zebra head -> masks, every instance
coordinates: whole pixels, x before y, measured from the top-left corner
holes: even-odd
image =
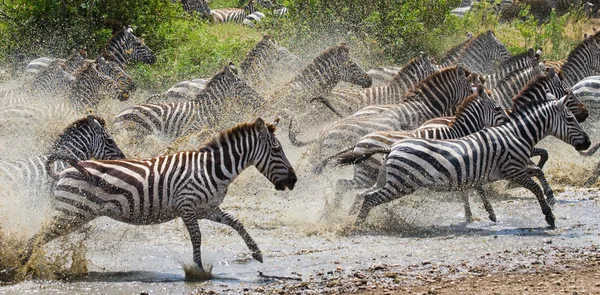
[[[268,179],[274,184],[276,190],[285,190],[286,187],[292,191],[297,180],[296,174],[285,154],[280,143],[274,134],[279,121],[278,117],[273,123],[267,124],[262,118],[257,118],[253,124],[253,129],[257,141],[254,143],[256,152],[254,153],[253,165]]]
[[[108,54],[113,56],[115,61],[116,61],[122,66],[126,64],[131,59],[137,60],[148,64],[152,64],[156,62],[156,57],[150,48],[145,45],[142,39],[134,35],[132,29],[123,26],[122,32],[120,32],[115,35],[109,40],[106,50]]]
[[[110,60],[107,60],[101,56],[98,56],[96,60],[98,64],[98,68],[101,73],[110,77],[118,83],[120,89],[128,93],[136,91],[136,86],[133,80],[117,63]]]
[[[340,80],[347,82],[367,88],[371,87],[372,83],[372,79],[359,65],[349,58],[349,48],[346,43],[342,43],[338,48],[337,52],[338,56],[338,59],[341,63],[339,69]]]
[[[92,147],[91,154],[92,158],[97,159],[110,160],[123,159],[126,157],[122,151],[118,146],[113,138],[108,132],[105,127],[105,122],[103,118],[97,116],[87,115],[87,120],[92,128],[93,132],[90,133],[90,139],[92,143]]]
[[[549,130],[549,134],[554,136],[575,147],[576,150],[584,150],[588,149],[591,143],[590,139],[587,133],[585,132],[567,106],[568,96],[564,96],[557,101],[555,96],[547,92],[546,97],[547,101],[551,101],[551,108],[547,117]]]
[[[73,165],[80,161],[92,159],[108,160],[123,159],[126,157],[105,128],[105,122],[103,118],[93,115],[89,115],[86,117],[78,120],[69,125],[58,137],[54,144],[45,164],[47,173],[54,179],[58,179],[58,175],[52,170],[52,165],[56,160],[61,160]]]
[[[492,127],[499,126],[510,121],[510,119],[505,110],[494,100],[490,97],[491,91],[487,89],[482,85],[478,85],[477,88],[476,100],[472,103],[472,107],[481,123],[483,127]],[[456,114],[457,118],[460,111],[460,107]],[[468,101],[469,99],[465,100]]]

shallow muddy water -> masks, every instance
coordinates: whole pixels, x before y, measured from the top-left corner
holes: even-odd
[[[477,220],[470,224],[465,224],[463,207],[458,194],[434,192],[420,192],[371,211],[366,227],[354,230],[348,230],[355,217],[346,215],[355,191],[344,196],[341,208],[325,210],[333,195],[336,179],[350,176],[350,169],[329,168],[320,176],[311,175],[310,148],[294,148],[287,139],[287,130],[284,126],[277,133],[291,162],[297,170],[299,179],[293,191],[278,192],[255,168],[248,168],[231,186],[221,208],[237,217],[244,225],[263,253],[264,264],[253,260],[242,239],[230,228],[208,221],[200,221],[203,238],[202,251],[204,263],[212,265],[213,280],[201,282],[185,282],[183,266],[192,264],[192,249],[187,232],[181,220],[150,226],[132,226],[106,218],[94,220],[84,234],[76,233],[48,244],[44,248],[48,256],[64,253],[64,249],[83,240],[89,274],[82,277],[72,277],[65,280],[48,279],[28,280],[0,287],[0,293],[9,294],[43,293],[62,294],[130,294],[144,292],[155,294],[180,294],[213,290],[218,292],[243,293],[245,288],[253,287],[273,281],[269,276],[287,277],[292,282],[311,279],[319,273],[342,272],[368,268],[375,263],[405,265],[427,262],[456,262],[491,253],[541,247],[550,243],[554,245],[586,246],[600,239],[600,199],[597,185],[592,188],[579,188],[600,157],[583,158],[571,147],[555,139],[546,139],[539,145],[549,149],[550,159],[545,170],[555,191],[557,203],[554,207],[557,230],[548,229],[538,203],[532,194],[523,189],[504,189],[504,184],[497,183],[489,193],[499,222],[493,224],[477,198],[471,197],[472,210]],[[44,222],[52,203],[48,190],[28,187],[2,180],[0,191],[0,228],[6,235],[24,239],[30,237]],[[63,127],[80,116],[65,114],[64,118],[54,118],[39,125],[3,125],[0,156],[9,160],[42,153]],[[160,138],[149,137],[139,145],[127,133],[111,130],[127,156],[151,156],[165,150],[170,142]],[[109,123],[119,111],[134,102],[109,102],[98,107]],[[303,137],[316,136],[321,125],[305,131]],[[593,143],[599,139],[592,136]]]

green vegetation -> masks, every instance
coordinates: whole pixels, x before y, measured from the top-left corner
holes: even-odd
[[[74,48],[85,48],[91,58],[100,52],[114,29],[120,28],[123,24],[133,26],[135,34],[144,38],[147,44],[157,54],[157,63],[153,65],[135,64],[128,69],[143,89],[162,90],[182,80],[209,76],[230,61],[239,62],[265,32],[271,34],[277,41],[303,57],[312,56],[326,47],[341,42],[349,42],[354,57],[365,67],[386,64],[401,64],[423,51],[439,59],[452,46],[464,40],[468,32],[478,34],[492,28],[500,40],[515,54],[531,47],[543,47],[546,59],[562,59],[583,37],[584,32],[591,33],[581,10],[573,10],[559,17],[553,11],[542,24],[528,6],[520,7],[515,20],[504,22],[500,19],[500,13],[492,13],[496,4],[481,2],[463,19],[449,13],[451,8],[457,6],[460,0],[416,0],[394,1],[381,0],[369,1],[358,0],[338,1],[316,0],[288,0],[283,4],[291,10],[287,17],[277,18],[269,12],[258,28],[252,29],[242,25],[212,23],[184,13],[180,3],[173,3],[169,0],[73,0],[69,1],[23,0],[6,0],[0,7],[0,64],[11,65],[20,70],[32,59],[39,56],[67,57]],[[210,3],[212,8],[242,6],[243,0],[215,0]]]

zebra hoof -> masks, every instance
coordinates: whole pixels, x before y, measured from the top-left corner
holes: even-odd
[[[254,259],[260,262],[261,263],[263,263],[263,259],[262,254],[261,252],[254,252],[252,255],[253,259]]]
[[[490,214],[489,217],[490,220],[495,223],[497,222],[497,218],[496,218],[495,214]]]
[[[548,223],[550,229],[556,229],[555,223],[555,219],[554,216],[550,215],[551,216],[546,216],[546,218],[545,218],[547,223]]]

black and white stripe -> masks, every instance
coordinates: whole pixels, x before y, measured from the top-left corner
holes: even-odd
[[[140,134],[159,134],[174,138],[185,134],[190,131],[199,130],[204,127],[213,128],[222,118],[223,112],[222,107],[227,99],[233,99],[237,103],[256,109],[263,104],[264,100],[258,93],[236,74],[237,70],[231,63],[213,76],[204,89],[191,100],[179,102],[158,104],[141,104],[130,107],[118,114],[115,120],[115,126],[135,131]]]
[[[122,30],[116,33],[109,39],[104,51],[103,55],[107,57],[107,59],[116,62],[122,69],[131,60],[139,61],[148,64],[152,64],[156,62],[156,57],[150,48],[146,46],[143,40],[133,34],[133,30],[131,28],[123,27]]]
[[[555,218],[541,188],[533,181],[532,177],[543,175],[542,169],[529,163],[529,158],[536,143],[548,135],[552,135],[572,145],[578,150],[587,149],[590,144],[590,139],[566,106],[566,97],[557,100],[551,95],[540,92],[531,92],[526,96],[520,96],[514,99],[513,110],[510,115],[511,121],[501,126],[488,128],[465,137],[452,140],[407,139],[396,142],[391,148],[369,152],[388,152],[384,170],[385,176],[373,189],[363,193],[364,199],[357,218],[357,224],[363,223],[370,210],[374,207],[409,194],[420,188],[454,190],[481,185],[503,179],[512,181],[532,191],[537,198],[548,223],[551,227],[555,228]],[[344,162],[353,161],[351,157],[340,160]]]
[[[510,53],[502,43],[497,39],[492,31],[488,30],[474,38],[470,39],[468,43],[463,47],[456,62],[463,65],[472,72],[484,75],[494,73],[495,63],[503,61],[511,57]]]
[[[32,156],[23,160],[0,160],[0,177],[9,181],[23,183],[30,185],[42,184],[47,182],[52,178],[57,179],[57,173],[80,161],[92,159],[123,159],[125,156],[105,128],[105,122],[101,117],[90,115],[72,123],[59,135],[57,140],[53,144],[48,154],[40,156]]]
[[[193,261],[203,270],[201,256],[201,234],[198,223],[198,219],[207,219],[230,226],[238,232],[252,252],[252,257],[262,263],[262,254],[257,245],[244,228],[240,221],[221,210],[219,206],[226,195],[228,185],[246,168],[253,165],[274,185],[276,190],[293,189],[297,179],[294,171],[286,157],[279,142],[274,135],[277,121],[272,124],[267,124],[260,118],[253,122],[243,123],[233,128],[222,132],[197,151],[189,151],[147,159],[134,159],[79,162],[76,167],[61,172],[54,194],[55,202],[54,208],[59,212],[43,230],[30,239],[29,247],[22,256],[23,264],[29,260],[34,242],[44,244],[56,238],[70,233],[97,217],[106,216],[125,223],[139,225],[159,224],[181,217],[189,232],[193,248]]]

